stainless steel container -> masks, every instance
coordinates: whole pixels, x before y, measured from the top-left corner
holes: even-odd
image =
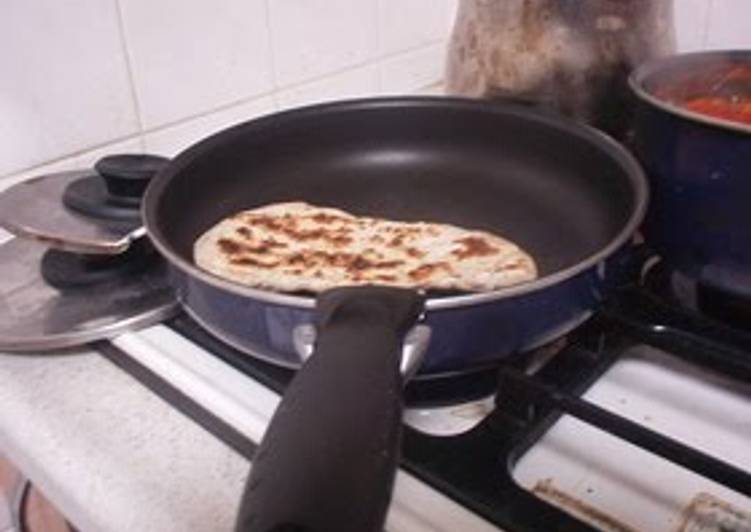
[[[643,61],[673,53],[675,49],[673,0],[461,0],[449,49],[446,78],[446,92],[457,95],[517,100],[529,104],[545,106],[600,128],[622,139],[629,127],[633,102],[627,86],[627,76],[634,67]]]

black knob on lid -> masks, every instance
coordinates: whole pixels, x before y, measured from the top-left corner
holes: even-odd
[[[117,197],[139,198],[143,195],[151,178],[169,162],[167,158],[155,155],[145,154],[118,154],[104,157],[95,163],[94,167],[97,172],[104,180],[108,193]]]
[[[141,199],[151,178],[169,162],[167,158],[155,155],[141,154],[120,154],[104,157],[95,163],[96,174],[91,173],[70,183],[63,192],[62,201],[65,206],[87,216],[112,220],[125,220],[140,223],[140,207]]]

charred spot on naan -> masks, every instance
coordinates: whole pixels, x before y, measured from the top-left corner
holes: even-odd
[[[409,271],[408,276],[413,280],[417,282],[424,281],[430,277],[438,270],[443,270],[449,272],[453,271],[450,265],[443,262],[437,263],[430,263],[422,265]]]
[[[489,256],[498,253],[498,248],[491,246],[485,239],[478,237],[471,236],[455,240],[454,242],[460,244],[462,247],[453,251],[451,253],[459,259],[464,259],[472,257],[478,257]]]
[[[340,216],[323,213],[317,213],[310,217],[314,222],[324,224],[330,224],[336,222],[345,222],[350,220],[350,219]]]
[[[299,228],[301,220],[287,215],[281,219],[263,215],[244,218],[243,222],[252,227],[259,227],[273,233],[283,235],[293,240],[302,242],[312,240],[325,240],[338,247],[342,247],[351,244],[354,240],[348,235],[352,232],[344,229],[333,230],[328,228],[304,229]],[[320,224],[329,224],[338,220],[347,221],[346,218],[323,214],[318,214],[308,218]],[[250,232],[250,228],[246,227],[246,231]]]
[[[405,235],[401,234],[396,236],[390,241],[388,245],[391,247],[398,247],[402,245],[404,241],[404,236]]]
[[[238,234],[246,239],[252,239],[253,237],[253,233],[250,228],[243,226],[236,228],[236,233],[239,233]]]
[[[260,268],[269,269],[275,268],[279,266],[279,262],[267,262],[261,261],[255,258],[247,256],[241,256],[230,259],[230,264],[240,266],[255,266]]]
[[[230,257],[231,257],[240,253],[245,249],[245,245],[236,241],[226,238],[220,238],[217,242],[220,252]]]
[[[236,255],[241,254],[267,254],[275,248],[286,248],[287,244],[282,242],[278,242],[272,239],[265,239],[257,244],[250,242],[240,242],[227,238],[222,238],[218,240],[218,245],[221,252],[231,258]]]

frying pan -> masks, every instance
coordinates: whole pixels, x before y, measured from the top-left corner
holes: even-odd
[[[176,290],[187,312],[216,336],[249,354],[283,366],[301,368],[287,390],[255,457],[237,521],[237,530],[382,530],[396,468],[400,434],[403,384],[408,378],[425,379],[497,362],[514,353],[532,349],[570,331],[590,315],[618,279],[623,251],[644,214],[648,188],[639,166],[621,147],[596,131],[530,109],[451,98],[410,97],[350,101],[314,106],[267,116],[222,131],[183,152],[155,177],[145,194],[143,212],[150,238],[173,267]],[[518,243],[536,259],[541,276],[533,282],[481,294],[434,294],[387,287],[343,287],[316,296],[259,290],[226,281],[197,268],[192,261],[192,243],[211,225],[240,210],[291,199],[340,208],[358,214],[410,221],[436,221],[495,232]],[[418,320],[423,328],[408,332]]]

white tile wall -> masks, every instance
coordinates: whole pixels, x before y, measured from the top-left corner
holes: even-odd
[[[411,92],[435,85],[442,77],[446,44],[458,0],[188,0],[33,0],[1,0],[0,11],[0,187],[32,175],[87,165],[102,155],[117,151],[146,150],[173,155],[193,142],[221,128],[278,109],[336,98]],[[732,47],[751,48],[751,0],[675,0],[679,51]]]
[[[0,4],[0,176],[72,154],[93,146],[138,133],[138,125],[119,33],[116,0],[33,0],[3,0]]]
[[[677,45],[678,49],[685,52],[699,50],[705,47],[711,4],[711,0],[676,0],[675,5],[675,18]]]
[[[384,59],[379,64],[379,74],[382,92],[389,94],[407,93],[416,91],[442,78],[446,53],[446,45],[443,41],[439,43],[420,48],[406,53]]]
[[[265,0],[224,0],[217,2],[201,0],[120,0],[124,35],[143,126],[148,129],[169,123],[259,94],[271,91],[273,87]]]
[[[115,143],[111,143],[83,153],[75,157],[74,161],[77,168],[87,167],[91,167],[96,161],[105,156],[114,153],[136,153],[144,151],[144,144],[142,136],[138,135]]]
[[[0,192],[5,189],[24,180],[34,177],[39,176],[72,170],[79,168],[78,160],[80,155],[63,158],[52,162],[37,166],[25,171],[16,173],[12,175],[0,179]]]
[[[709,20],[706,44],[707,48],[751,48],[751,0],[712,0],[712,7]]]
[[[182,122],[173,126],[146,133],[143,137],[146,151],[167,156],[173,156],[193,143],[228,126],[245,121],[270,112],[274,110],[274,102],[271,96],[265,96]]]
[[[378,68],[373,64],[349,70],[311,82],[288,89],[280,91],[277,96],[277,104],[279,109],[283,109],[335,99],[343,99],[368,96],[379,93]]]
[[[380,42],[380,50],[385,54],[392,54],[444,39],[449,33],[456,7],[456,0],[379,0],[378,26]]]
[[[377,54],[377,26],[375,22],[378,0],[269,0],[269,24],[271,29],[277,84],[283,86],[342,70],[372,60]]]

